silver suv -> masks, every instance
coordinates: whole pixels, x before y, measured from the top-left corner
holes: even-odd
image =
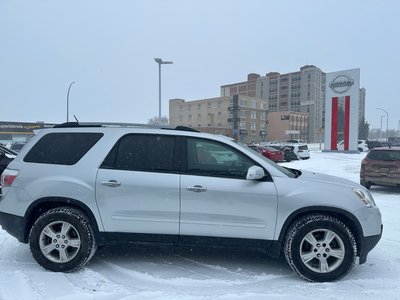
[[[302,277],[310,281],[331,281],[340,279],[348,273],[356,262],[364,263],[369,252],[379,241],[382,231],[381,214],[368,190],[358,184],[331,176],[285,168],[272,162],[246,146],[226,137],[191,131],[187,128],[147,128],[131,125],[119,126],[67,123],[51,129],[44,129],[27,144],[1,175],[3,194],[0,201],[0,225],[21,242],[29,244],[34,258],[43,267],[52,271],[71,272],[84,266],[95,253],[97,246],[117,241],[178,244],[182,245],[235,246],[256,248],[276,257],[283,253],[292,269]]]

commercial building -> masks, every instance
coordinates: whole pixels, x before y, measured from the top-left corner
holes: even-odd
[[[256,82],[256,98],[267,99],[269,102],[268,112],[300,112],[308,114],[307,132],[305,134],[305,140],[309,142],[314,142],[319,141],[324,122],[325,77],[325,73],[318,68],[312,65],[300,67],[300,71],[285,74],[281,74],[277,72],[271,72],[263,76],[256,74],[248,74],[248,86],[253,85],[254,81]],[[221,86],[221,95],[230,95],[235,92],[235,88],[240,92],[245,93],[244,84],[242,81],[241,83],[225,85]],[[275,125],[274,128],[279,128]]]
[[[267,99],[269,103],[268,108],[268,113],[277,112],[299,112],[308,114],[307,121],[307,127],[304,139],[308,142],[319,142],[324,138],[325,114],[326,74],[320,69],[312,64],[301,67],[299,71],[283,74],[276,72],[271,72],[263,76],[254,73],[248,74],[247,81],[224,85],[221,86],[221,96],[230,96],[235,94],[253,96],[262,99]],[[364,117],[365,111],[365,88],[360,89],[360,120]],[[274,135],[273,130],[280,130],[280,127],[273,124],[273,119],[271,119],[267,131]],[[283,133],[277,132],[277,136]],[[254,84],[255,86],[255,95],[254,92]]]
[[[52,127],[56,124],[48,124],[41,122],[32,123],[26,122],[16,122],[0,121],[0,143],[5,144],[12,142],[24,142],[28,141],[33,137],[34,133],[33,131],[38,129],[42,129]]]
[[[240,95],[236,95],[189,101],[182,99],[171,99],[169,102],[169,121],[171,126],[179,126],[177,125],[187,126],[203,132],[227,135],[245,143],[266,141],[267,129],[267,115],[268,101],[264,99]]]
[[[308,131],[307,125],[308,123],[307,121],[308,115],[307,113],[295,112],[287,112],[269,112],[268,115],[267,140],[270,141],[283,141],[293,139],[300,139],[304,141],[306,140],[306,135]]]
[[[252,97],[256,97],[257,91],[256,86],[257,88],[257,81],[260,76],[259,74],[251,73],[247,75],[247,81],[231,84],[221,86],[221,96],[229,96],[237,94]]]

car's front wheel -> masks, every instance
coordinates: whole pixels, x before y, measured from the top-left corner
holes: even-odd
[[[88,219],[84,213],[74,208],[64,207],[49,210],[38,218],[31,230],[29,238],[30,249],[35,260],[45,269],[57,272],[71,272],[80,269],[89,261],[96,251],[96,245],[93,230]]]
[[[320,214],[315,214],[302,217],[299,219],[290,227],[286,236],[284,247],[284,253],[288,263],[294,271],[307,280],[320,282],[333,281],[338,280],[346,275],[354,266],[357,250],[355,238],[349,228],[343,222],[336,218],[328,215]]]

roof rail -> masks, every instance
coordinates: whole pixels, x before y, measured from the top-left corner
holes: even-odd
[[[195,132],[200,132],[190,127],[182,126],[173,127],[166,125],[152,124],[130,123],[107,122],[66,122],[53,126],[53,128],[66,128],[89,127],[121,127],[144,128],[162,129],[173,130],[188,131]]]
[[[164,128],[172,128],[167,125],[150,124],[132,123],[107,122],[65,122],[67,123],[62,123],[54,126],[53,128],[61,128],[82,127],[136,127],[155,128],[159,128],[157,129]]]
[[[199,132],[199,131],[190,127],[184,126],[178,126],[174,128],[176,129],[175,130],[185,131],[194,132]]]

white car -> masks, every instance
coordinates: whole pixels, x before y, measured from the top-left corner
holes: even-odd
[[[296,155],[298,159],[303,159],[301,160],[309,159],[310,157],[310,153],[307,144],[301,143],[294,143],[289,145],[293,147],[293,151]]]
[[[358,140],[358,151],[361,152],[368,152],[369,150],[366,140]],[[337,145],[337,149],[340,150],[344,150],[344,142],[342,139]]]
[[[308,281],[326,282],[340,280],[357,264],[366,263],[368,254],[380,240],[382,233],[382,216],[367,188],[341,178],[283,167],[266,158],[243,144],[221,136],[197,132],[185,127],[174,128],[162,126],[158,128],[135,124],[72,123],[68,122],[40,131],[7,166],[0,179],[3,193],[0,199],[0,226],[23,243],[29,244],[34,259],[45,269],[57,272],[70,272],[80,269],[91,260],[98,246],[115,243],[161,244],[191,247],[230,246],[258,250],[273,257],[279,257],[283,254],[292,270]],[[308,152],[307,145],[294,144],[301,158]]]
[[[368,152],[369,150],[368,145],[366,140],[358,140],[358,151],[360,152],[364,152],[364,151]]]
[[[267,146],[282,146],[282,142],[276,141],[270,141],[266,142],[260,142],[260,146],[264,147]]]

